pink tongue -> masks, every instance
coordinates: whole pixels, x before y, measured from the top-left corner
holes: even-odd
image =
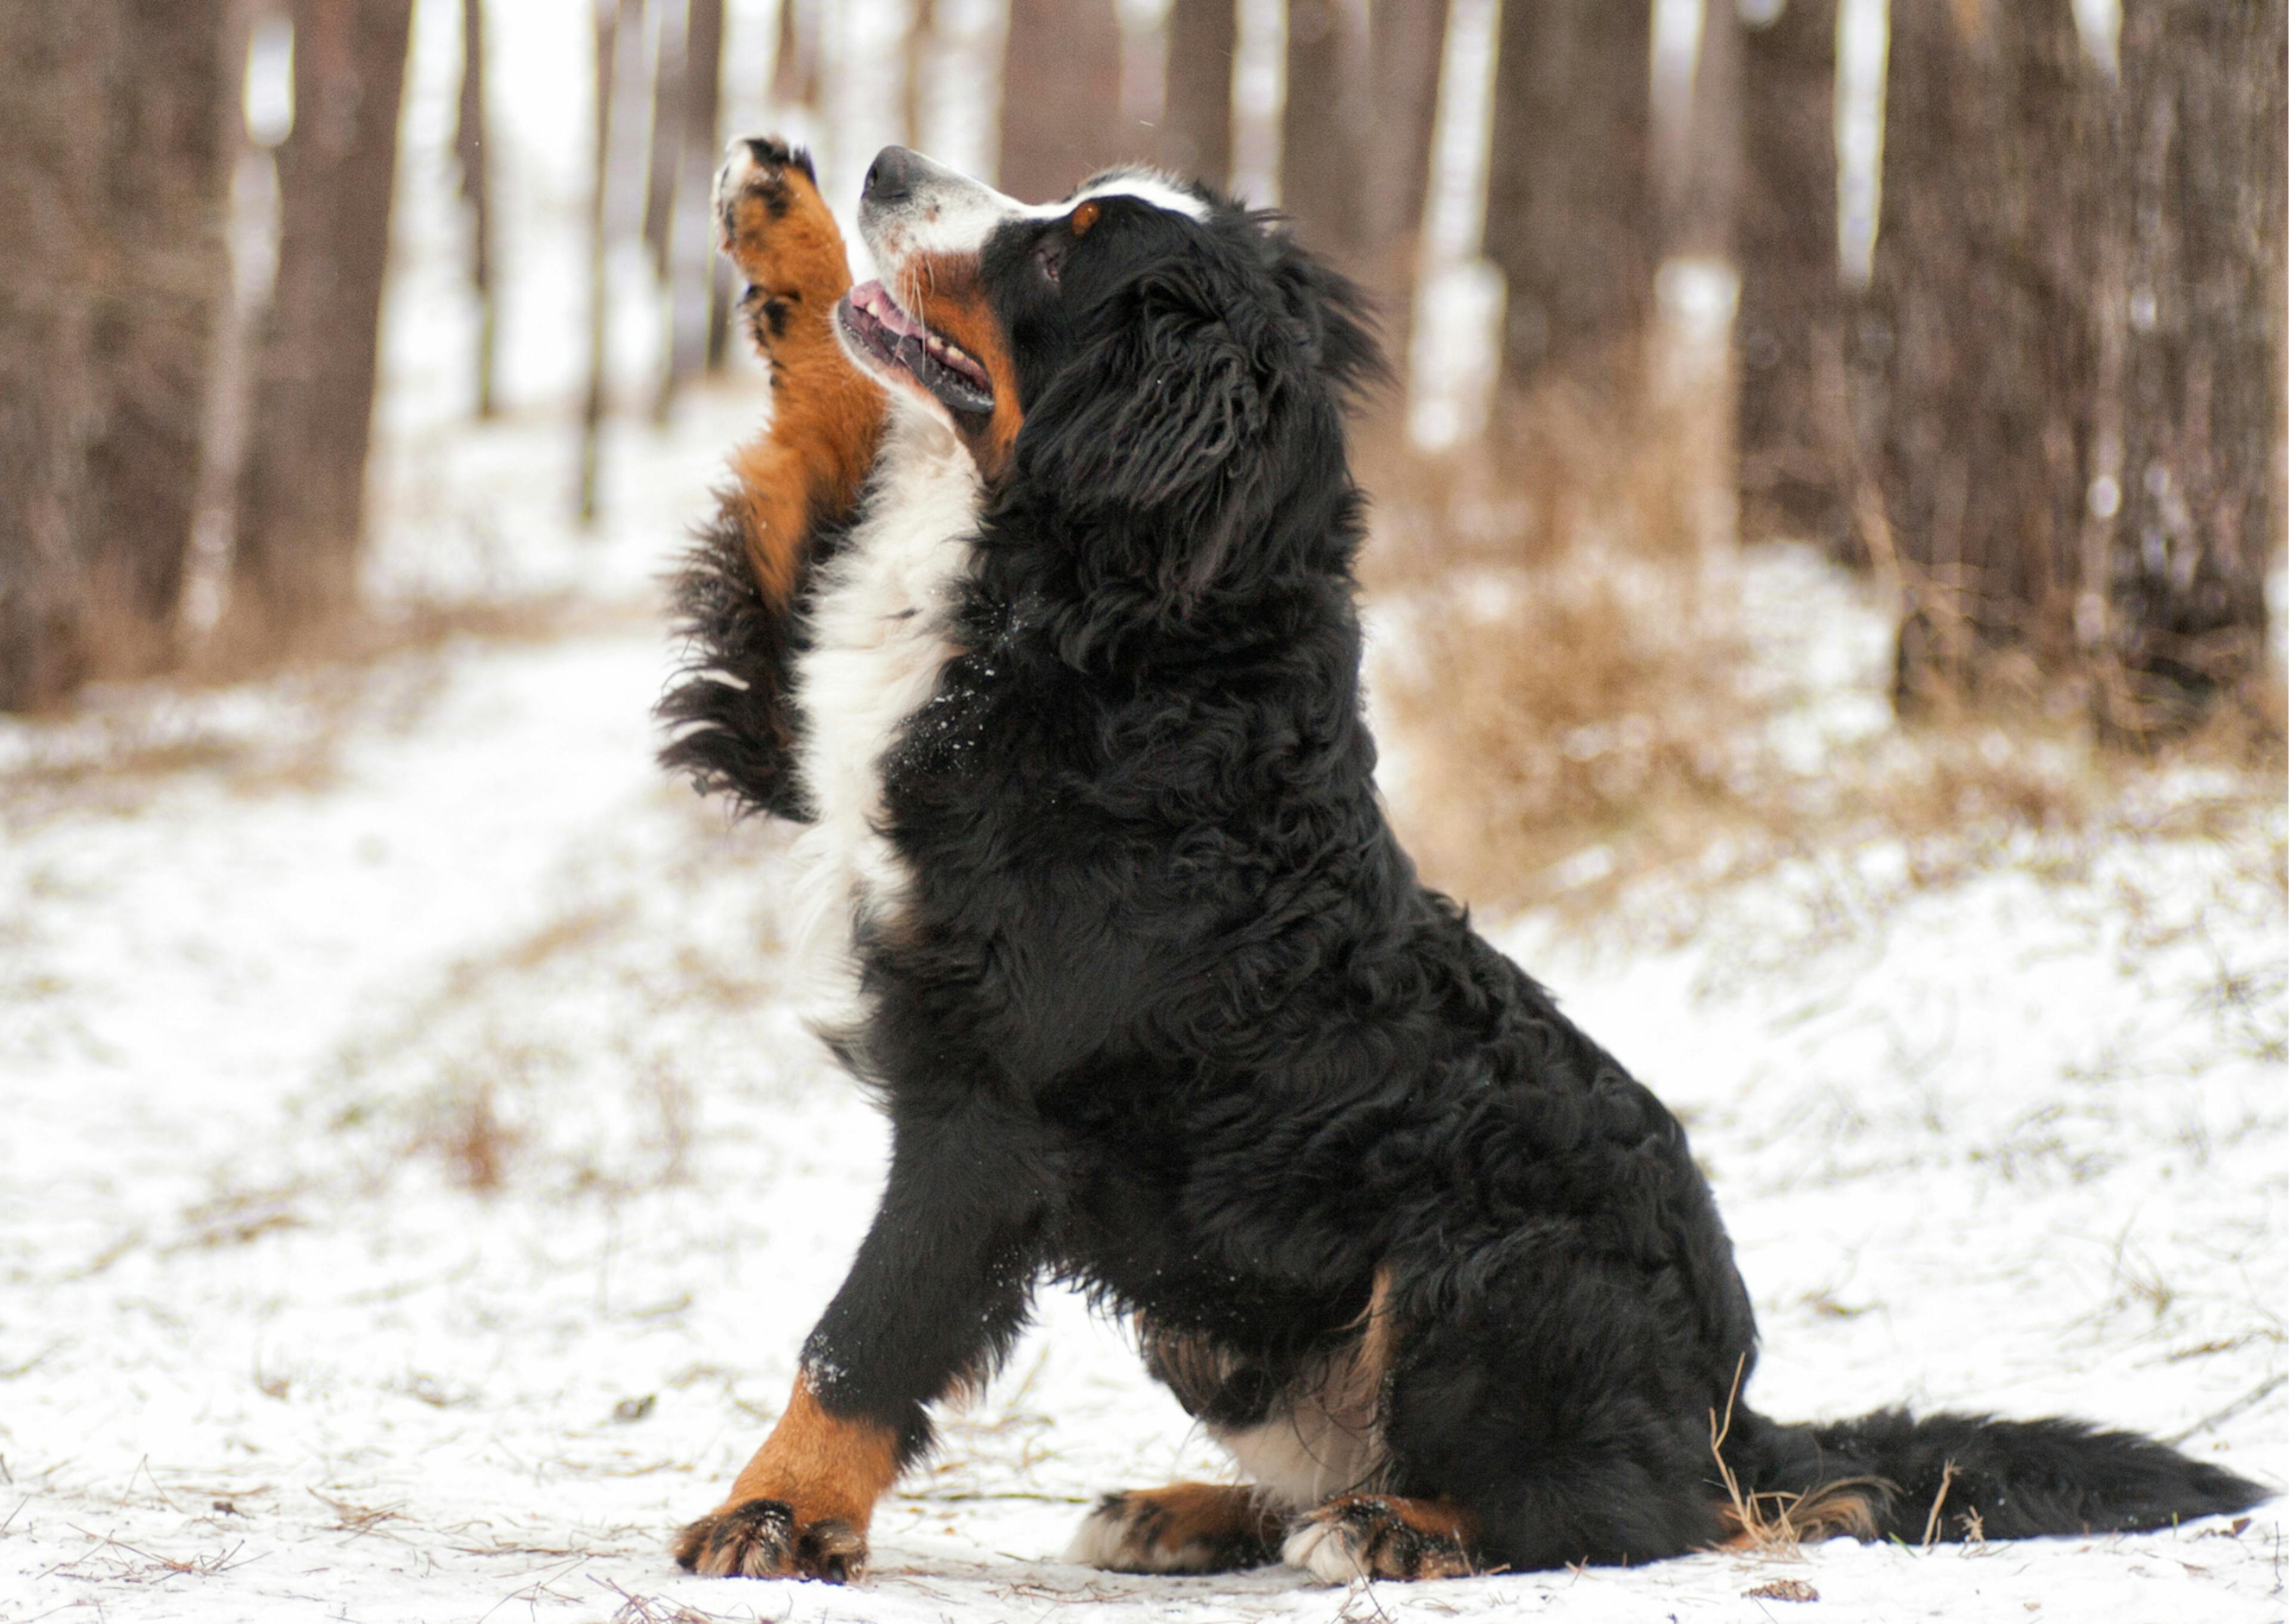
[[[852,294],[853,304],[868,312],[894,335],[922,340],[925,330],[898,308],[877,279],[861,284]]]

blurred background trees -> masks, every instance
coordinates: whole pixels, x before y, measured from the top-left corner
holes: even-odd
[[[694,381],[725,364],[731,289],[709,249],[706,188],[733,107],[817,143],[838,198],[878,138],[939,147],[1024,197],[1053,196],[1105,163],[1154,161],[1280,204],[1302,235],[1374,291],[1413,390],[1489,376],[1485,432],[1415,441],[1397,410],[1365,442],[1389,509],[1493,478],[1520,514],[1597,508],[1689,440],[1693,535],[1806,539],[1898,594],[1897,700],[1908,711],[2070,693],[2105,738],[2145,740],[2190,728],[2265,668],[2265,583],[2282,538],[2285,0],[592,0],[594,90],[589,181],[589,265],[557,268],[587,303],[564,348],[588,356],[574,501],[599,511],[597,447],[621,392],[608,340],[622,246],[640,243],[662,336],[637,414],[665,423]],[[271,652],[318,644],[358,607],[367,476],[412,0],[21,0],[0,12],[0,194],[16,223],[0,248],[0,708],[51,708],[90,679],[163,673],[220,640]],[[488,155],[488,0],[457,0],[462,60],[452,123],[472,320],[466,388],[475,418],[516,408],[500,367],[504,200]],[[1688,306],[1718,323],[1717,407],[1681,428],[1669,322]],[[1441,305],[1475,263],[1503,292],[1484,332]],[[218,604],[186,610],[203,568]]]
[[[0,191],[10,225],[0,236],[0,706],[20,709],[54,703],[91,677],[140,676],[166,668],[192,539],[212,348],[230,290],[223,225],[228,179],[226,111],[236,108],[221,0],[135,0],[116,5],[15,4],[0,13]]]

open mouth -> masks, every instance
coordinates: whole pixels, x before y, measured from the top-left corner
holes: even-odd
[[[933,396],[953,411],[978,414],[990,413],[995,404],[991,382],[983,366],[973,357],[900,308],[878,280],[855,285],[837,308],[839,321],[861,348],[884,364],[907,372]]]

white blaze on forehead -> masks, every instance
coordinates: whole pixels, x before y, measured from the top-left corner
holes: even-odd
[[[927,178],[913,196],[863,225],[869,246],[877,256],[939,253],[977,253],[996,228],[1013,220],[1060,220],[1085,202],[1125,196],[1198,222],[1209,218],[1210,206],[1170,178],[1150,170],[1121,171],[1099,177],[1066,200],[1029,206],[970,177],[946,171]]]
[[[1153,171],[1128,171],[1103,176],[1065,202],[1046,206],[1043,212],[1052,216],[1061,215],[1085,201],[1112,196],[1132,196],[1164,212],[1180,214],[1197,222],[1206,221],[1210,212],[1209,205],[1171,178]]]

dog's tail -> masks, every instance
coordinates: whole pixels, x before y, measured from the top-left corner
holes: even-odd
[[[2206,1516],[2239,1511],[2270,1497],[2274,1492],[2144,1436],[2065,1419],[2005,1420],[1980,1415],[1937,1413],[1919,1418],[1892,1409],[1850,1420],[1812,1426],[1767,1424],[1751,1470],[1758,1493],[1743,1484],[1736,1502],[1762,1521],[1918,1543],[2150,1530]]]

